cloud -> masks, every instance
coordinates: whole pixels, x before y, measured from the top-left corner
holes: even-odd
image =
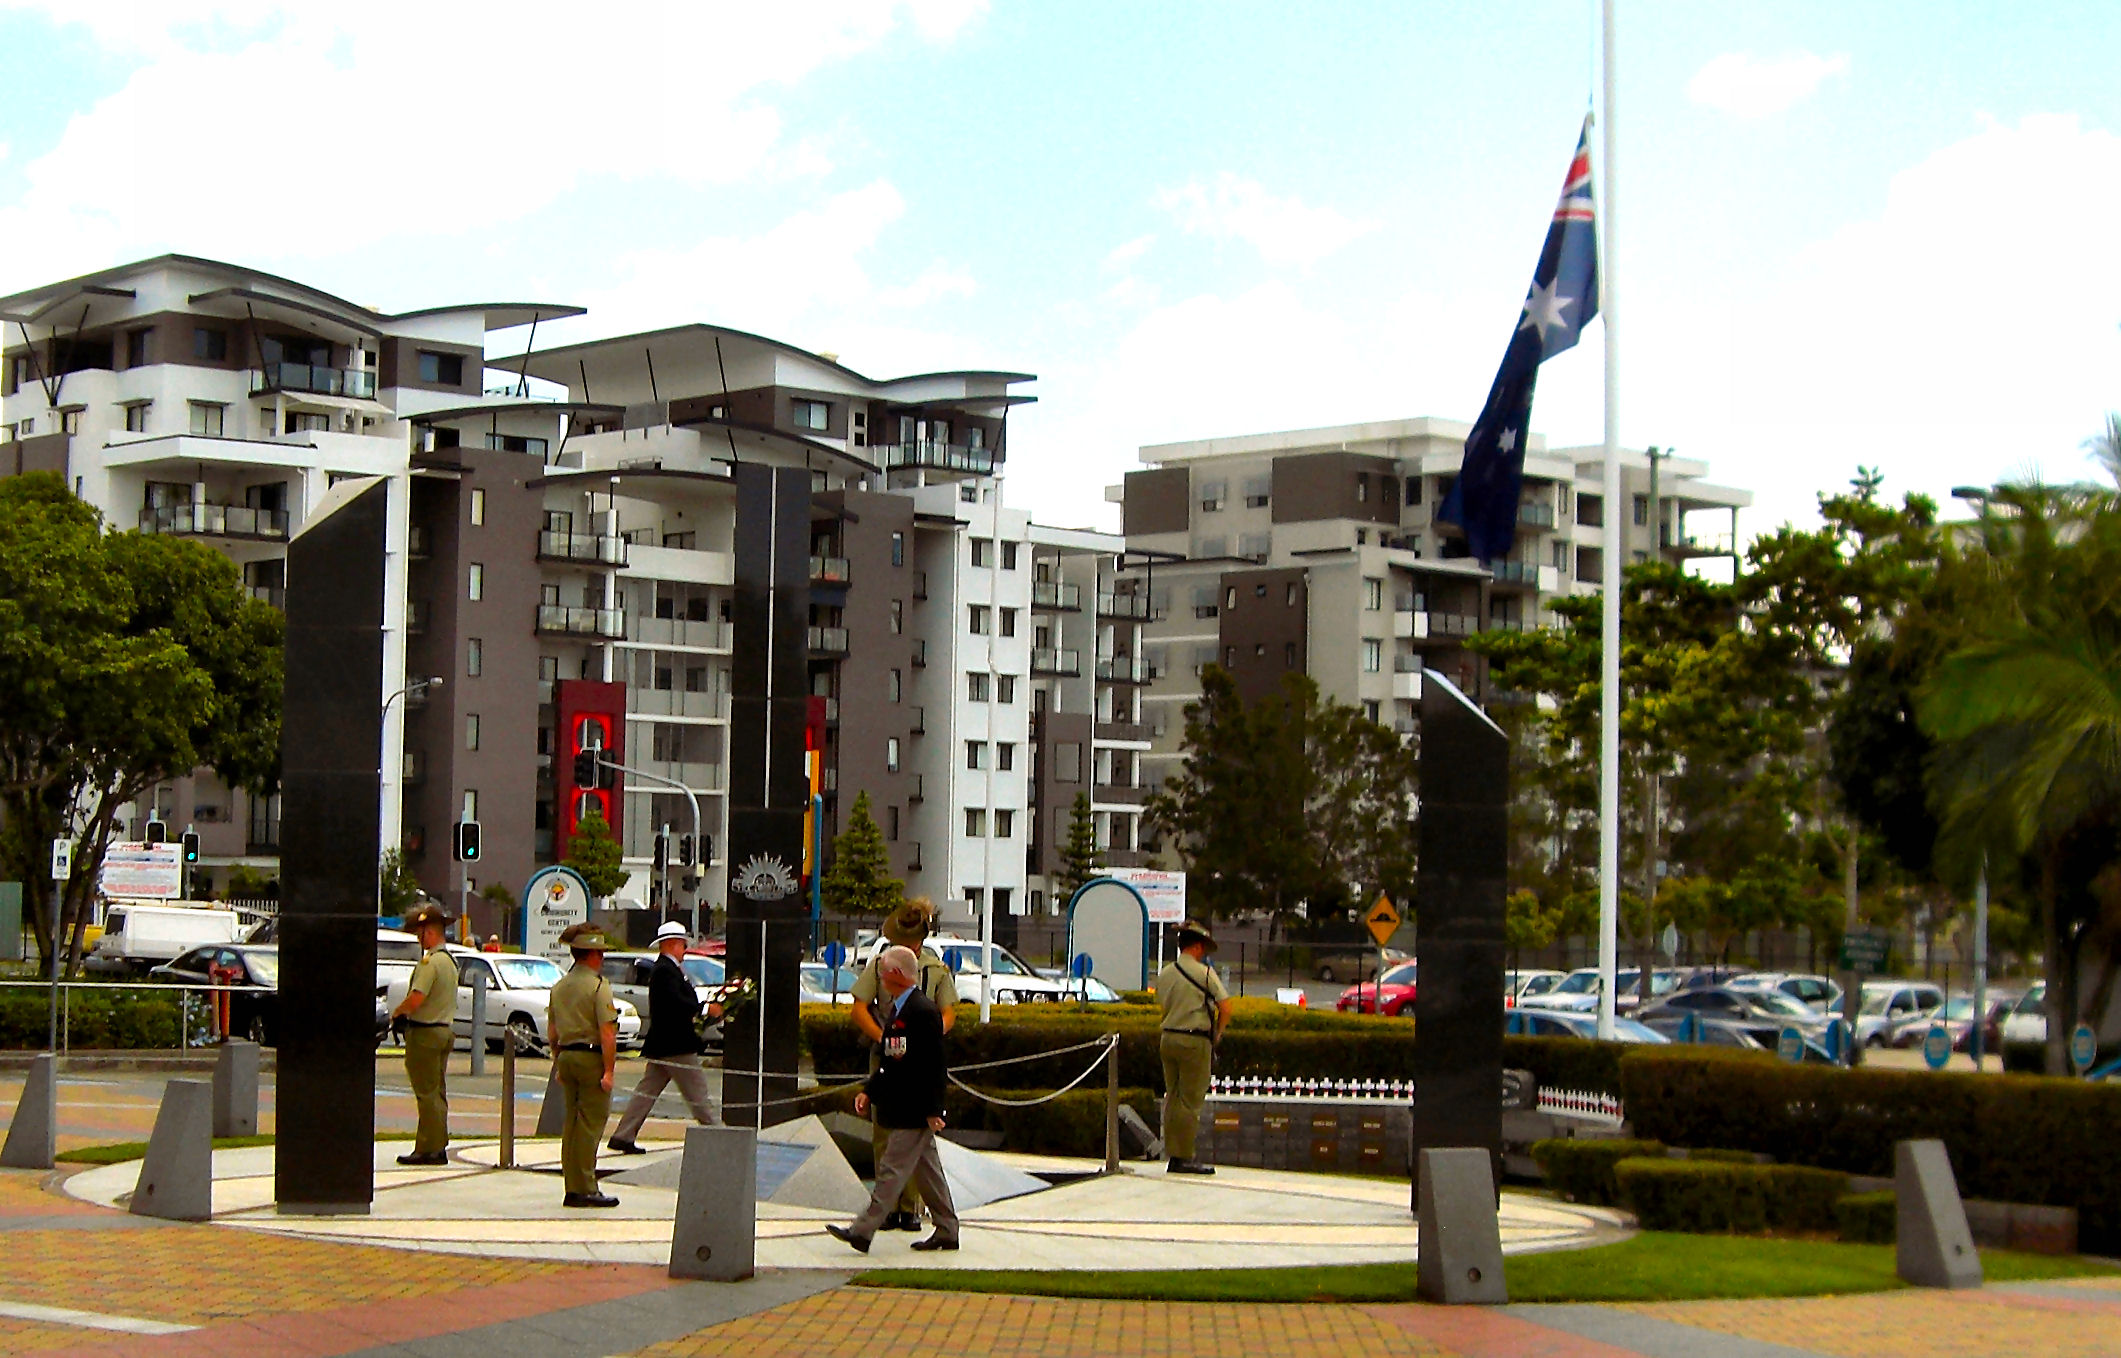
[[[1828,77],[1846,74],[1850,64],[1847,54],[1823,56],[1808,52],[1798,52],[1768,59],[1741,53],[1724,53],[1710,60],[1689,81],[1686,92],[1691,102],[1745,118],[1759,118],[1782,112],[1813,95]]]
[[[1220,240],[1237,239],[1253,246],[1269,265],[1309,267],[1354,240],[1379,228],[1377,221],[1351,219],[1331,207],[1310,207],[1296,197],[1275,197],[1259,182],[1224,170],[1211,181],[1196,180],[1155,194],[1154,205],[1171,215],[1183,231]]]
[[[1102,268],[1108,272],[1121,269],[1143,257],[1156,241],[1156,236],[1152,233],[1136,237],[1117,246],[1107,253],[1102,262]]]

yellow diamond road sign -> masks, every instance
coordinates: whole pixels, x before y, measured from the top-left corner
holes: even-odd
[[[1365,917],[1365,923],[1379,947],[1385,946],[1401,925],[1401,917],[1387,894],[1381,893]]]

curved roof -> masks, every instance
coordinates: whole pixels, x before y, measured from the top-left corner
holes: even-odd
[[[623,413],[623,406],[606,403],[514,400],[505,402],[461,406],[401,414],[400,418],[415,423],[456,420],[499,414],[583,412],[608,414]]]
[[[488,367],[520,367],[527,362],[529,374],[564,384],[570,374],[559,368],[540,369],[543,364],[582,357],[611,347],[641,345],[660,339],[686,337],[725,337],[757,344],[825,367],[878,390],[909,381],[948,378],[989,379],[1007,384],[1034,380],[1036,375],[998,370],[951,370],[880,379],[867,376],[835,360],[781,340],[723,326],[698,322],[588,341],[546,349],[487,358]]]
[[[530,324],[536,321],[548,321],[586,315],[586,308],[563,304],[527,303],[506,303],[466,304],[425,308],[391,315],[389,320],[402,321],[433,316],[478,312],[484,314],[484,329],[489,332]]]

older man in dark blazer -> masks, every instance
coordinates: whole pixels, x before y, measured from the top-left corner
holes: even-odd
[[[945,1069],[942,1019],[939,1009],[919,988],[920,961],[910,949],[895,945],[879,955],[878,977],[890,1001],[883,1017],[879,1068],[856,1099],[857,1116],[874,1109],[875,1123],[889,1132],[884,1152],[877,1162],[875,1188],[867,1210],[849,1227],[827,1226],[828,1233],[865,1254],[886,1216],[895,1210],[907,1180],[917,1182],[935,1225],[934,1234],[911,1245],[916,1251],[958,1250],[959,1225],[935,1141],[944,1124]]]

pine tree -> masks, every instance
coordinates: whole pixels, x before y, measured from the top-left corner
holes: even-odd
[[[905,884],[891,875],[887,845],[872,815],[866,790],[856,796],[847,827],[835,838],[833,859],[821,887],[824,907],[845,914],[887,914],[904,900]]]
[[[623,851],[600,812],[592,811],[580,819],[569,840],[568,851],[563,863],[581,875],[592,897],[601,899],[611,896],[624,886],[631,875],[623,866]]]
[[[1085,882],[1098,875],[1104,866],[1097,846],[1089,796],[1085,793],[1078,793],[1071,808],[1068,838],[1061,851],[1061,868],[1056,878],[1056,894],[1069,897]]]

